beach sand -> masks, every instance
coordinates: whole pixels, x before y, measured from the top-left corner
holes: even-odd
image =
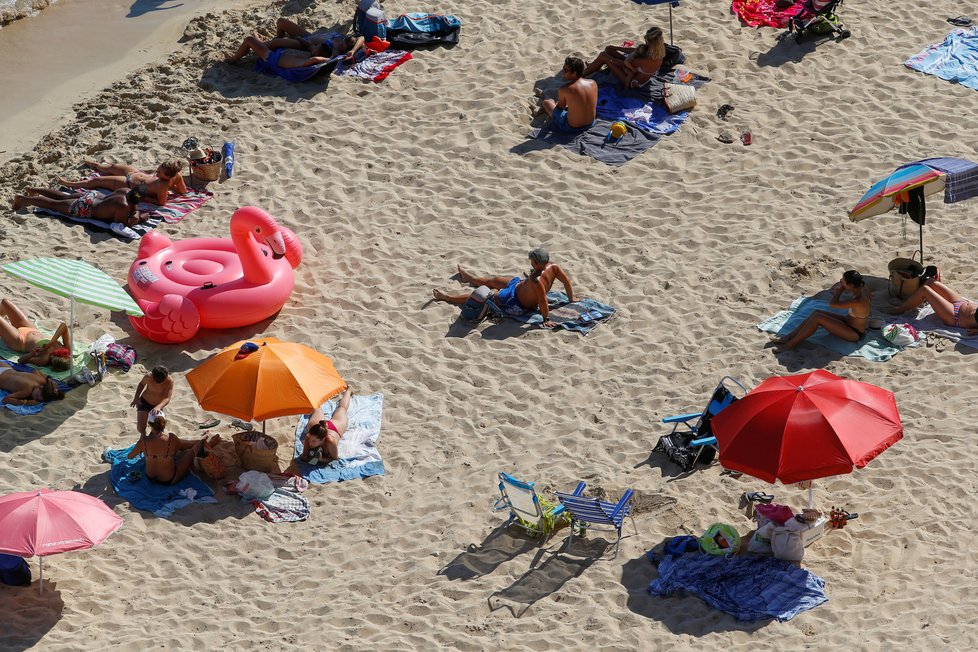
[[[809,346],[775,357],[754,324],[857,267],[870,278],[882,306],[887,261],[916,249],[917,227],[893,213],[853,225],[845,214],[871,183],[902,162],[932,156],[976,157],[978,92],[906,69],[903,60],[949,32],[944,16],[962,14],[960,2],[848,3],[842,11],[854,37],[814,47],[776,44],[777,30],[742,27],[723,1],[676,8],[675,37],[693,70],[711,77],[683,130],[618,170],[560,149],[523,148],[535,83],[553,90],[563,58],[641,35],[649,24],[667,25],[668,11],[617,0],[536,4],[501,0],[481,8],[451,0],[433,7],[387,2],[388,15],[424,8],[454,14],[465,22],[458,47],[421,52],[379,85],[346,78],[300,87],[215,62],[239,39],[283,14],[325,26],[348,20],[349,2],[294,2],[225,13],[214,11],[189,22],[177,51],[75,106],[61,127],[0,167],[2,205],[24,186],[47,183],[93,156],[153,164],[176,153],[185,137],[237,145],[237,170],[202,209],[162,232],[175,239],[224,234],[233,209],[252,203],[270,211],[300,236],[305,252],[291,300],[273,320],[231,332],[206,332],[184,346],[163,346],[139,339],[123,317],[84,305],[77,311],[78,339],[92,341],[105,331],[138,348],[139,364],[28,419],[1,414],[0,491],[77,488],[103,497],[126,521],[99,549],[47,558],[44,591],[0,588],[7,619],[0,638],[3,649],[435,649],[965,649],[973,646],[976,489],[974,352],[938,342],[877,364]],[[815,484],[818,506],[843,505],[861,517],[809,547],[803,565],[825,579],[829,602],[786,623],[740,623],[692,597],[652,598],[645,590],[656,571],[643,554],[673,535],[699,534],[716,521],[752,529],[737,500],[744,491],[766,490],[798,509],[805,504],[804,490],[723,475],[718,464],[685,475],[650,450],[663,433],[662,416],[700,409],[719,378],[730,373],[752,387],[765,378],[818,368],[894,390],[906,437],[863,469]],[[258,333],[298,341],[328,353],[355,391],[384,393],[384,477],[310,488],[312,516],[301,524],[271,525],[218,489],[219,504],[184,508],[169,521],[136,511],[113,494],[100,453],[134,441],[132,393],[144,369],[163,363],[176,373],[176,396],[168,412],[175,432],[188,437],[208,415],[198,407],[183,375],[222,346]],[[432,287],[457,290],[456,263],[478,273],[514,274],[526,267],[525,252],[541,244],[572,275],[576,293],[615,305],[620,314],[587,337],[483,324],[470,332],[456,323],[457,309],[429,302]],[[611,495],[634,488],[642,505],[615,561],[556,554],[566,531],[540,549],[498,532],[504,517],[491,511],[501,469],[551,489],[571,489],[579,479]],[[36,254],[85,257],[122,282],[138,245],[4,208],[0,228],[4,261]],[[928,256],[952,286],[976,294],[974,203],[932,203],[925,236]],[[67,302],[2,275],[0,289],[52,327],[67,315]],[[718,131],[752,129],[753,145],[718,143]],[[295,418],[268,422],[287,454]],[[737,107],[725,123],[713,115],[723,102]]]

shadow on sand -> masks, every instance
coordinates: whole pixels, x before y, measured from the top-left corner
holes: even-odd
[[[0,601],[4,606],[4,626],[0,632],[0,649],[7,651],[16,652],[35,648],[43,637],[55,626],[62,616],[64,608],[64,603],[56,583],[45,578],[43,593],[39,593],[38,579],[36,577],[37,563],[30,562],[34,581],[28,586],[13,587],[0,584]]]
[[[464,581],[479,578],[491,573],[500,565],[536,548],[540,545],[540,541],[512,531],[505,525],[500,525],[488,535],[481,544],[472,544],[437,573],[451,580],[460,580]]]

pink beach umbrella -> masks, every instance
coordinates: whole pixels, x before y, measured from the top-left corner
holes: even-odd
[[[56,491],[48,489],[40,489],[32,491],[19,492],[0,497],[0,552],[23,557],[39,556],[40,566],[40,590],[43,594],[43,557],[74,550],[89,549],[99,544],[121,527],[123,520],[102,501],[89,495],[73,491]]]

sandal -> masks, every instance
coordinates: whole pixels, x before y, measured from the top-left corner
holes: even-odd
[[[198,428],[203,429],[207,429],[212,428],[220,424],[221,422],[218,418],[213,418],[206,421],[198,423]]]
[[[963,16],[951,17],[947,17],[947,22],[955,26],[962,27],[968,27],[974,25],[973,21],[970,17],[962,15]]]
[[[767,504],[771,503],[774,499],[774,495],[761,492],[752,492],[744,494],[746,498],[750,503],[755,503],[757,502]]]
[[[734,142],[734,138],[729,131],[723,130],[725,131],[721,131],[717,137],[717,140],[721,142],[721,143],[730,144]]]
[[[234,419],[230,422],[232,426],[240,430],[247,431],[251,431],[254,429],[254,425],[252,423],[243,421],[239,419]]]
[[[717,109],[716,116],[722,120],[726,120],[728,114],[736,108],[730,104],[723,104]]]

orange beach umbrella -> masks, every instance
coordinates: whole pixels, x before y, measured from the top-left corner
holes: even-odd
[[[346,389],[346,384],[336,370],[330,358],[302,344],[286,342],[271,337],[238,342],[226,348],[192,370],[186,377],[199,403],[204,409],[252,421],[262,421],[274,417],[307,413]]]

